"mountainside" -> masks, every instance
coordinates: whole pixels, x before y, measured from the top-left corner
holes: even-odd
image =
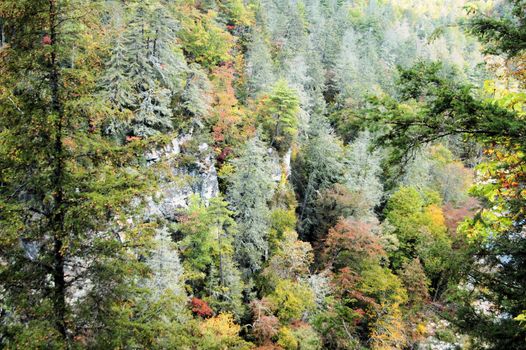
[[[388,0],[0,0],[0,349],[379,349],[526,349],[525,235],[526,179],[525,69],[526,7],[525,1]]]

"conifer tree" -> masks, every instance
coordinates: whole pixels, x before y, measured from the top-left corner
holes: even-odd
[[[238,233],[235,238],[234,243],[235,252],[234,257],[239,264],[246,278],[261,268],[264,259],[268,258],[268,243],[267,238],[270,228],[268,204],[273,194],[273,184],[271,178],[271,169],[264,143],[256,136],[245,144],[243,152],[239,158],[233,161],[235,172],[230,179],[231,183],[228,190],[228,198],[235,212],[235,218],[238,225]]]
[[[106,128],[107,133],[116,135],[125,134],[142,137],[152,135],[160,131],[167,131],[173,128],[171,103],[173,96],[182,93],[184,78],[187,69],[185,61],[180,50],[175,43],[178,25],[172,14],[170,4],[163,1],[147,1],[147,2],[123,4],[123,11],[125,18],[119,29],[122,33],[117,34],[112,43],[113,47],[101,84],[116,115]]]
[[[287,83],[283,80],[279,80],[273,87],[268,97],[263,97],[260,107],[258,111],[260,121],[265,131],[271,146],[277,149],[282,156],[292,145],[295,141],[298,134],[298,115],[300,110],[298,97],[296,91],[288,87]]]
[[[315,215],[318,196],[322,191],[331,187],[336,183],[341,182],[343,178],[344,169],[343,158],[344,157],[342,143],[334,134],[324,117],[317,116],[311,120],[309,127],[308,138],[301,146],[301,151],[294,163],[292,176],[292,180],[298,199],[298,221],[299,231],[303,239],[308,240],[313,240],[314,229],[317,225]]]
[[[234,250],[232,245],[236,232],[236,225],[232,217],[233,213],[227,208],[228,203],[220,197],[213,197],[208,205],[200,198],[194,195],[190,199],[190,204],[178,226],[179,230],[184,236],[178,244],[182,251],[183,263],[186,268],[185,275],[191,287],[192,292],[205,300],[218,311],[235,313],[238,317],[242,314],[243,308],[241,301],[241,294],[243,285],[239,271],[233,259]]]
[[[142,294],[136,288],[139,277],[148,275],[148,268],[136,258],[150,245],[150,231],[137,222],[132,226],[122,223],[122,216],[131,215],[128,204],[132,198],[137,198],[149,183],[134,160],[134,153],[124,148],[120,148],[97,133],[97,124],[104,121],[92,117],[105,114],[96,93],[100,54],[96,44],[102,40],[90,27],[98,25],[101,2],[49,0],[33,2],[5,1],[0,4],[0,14],[12,34],[0,55],[0,127],[2,138],[0,145],[1,183],[0,198],[1,260],[6,263],[0,269],[2,294],[8,315],[2,327],[3,341],[8,347],[21,348],[49,347],[58,349],[75,347],[104,345],[117,320],[126,321],[132,334],[138,325],[129,313],[120,313],[130,306],[127,301]],[[138,338],[130,337],[126,342],[132,343]]]
[[[351,192],[355,200],[353,204],[353,216],[357,219],[365,219],[374,215],[373,211],[375,207],[379,205],[383,195],[383,186],[380,180],[380,176],[382,172],[381,163],[381,158],[379,150],[371,150],[372,144],[372,138],[368,132],[361,132],[350,146],[346,160],[346,186]]]
[[[245,60],[246,60],[246,69],[248,77],[248,86],[249,94],[253,97],[257,96],[260,93],[269,89],[275,79],[274,75],[273,62],[266,42],[262,33],[260,33],[257,27],[253,29],[252,38],[249,44]]]

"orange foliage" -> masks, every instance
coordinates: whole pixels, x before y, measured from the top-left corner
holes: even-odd
[[[443,211],[445,219],[445,223],[447,227],[450,234],[454,236],[456,232],[458,226],[461,222],[467,218],[472,218],[477,210],[481,207],[479,203],[475,198],[470,197],[464,202],[459,206],[454,206],[449,203],[443,207]]]
[[[235,77],[235,71],[231,64],[225,64],[213,69],[211,80],[214,86],[214,98],[212,118],[212,135],[216,145],[236,145],[242,143],[243,140],[253,134],[255,128],[244,125],[244,112],[240,107],[238,103],[233,85]]]
[[[379,241],[378,237],[371,232],[371,225],[363,222],[341,218],[334,227],[329,230],[328,236],[325,242],[325,249],[324,254],[328,263],[332,265],[338,262],[339,258],[343,256],[352,262],[358,263],[366,259],[375,258],[386,255]],[[344,265],[351,265],[349,261],[339,261]]]
[[[208,303],[198,298],[192,298],[191,301],[192,312],[201,317],[209,317],[213,315],[213,311],[209,305],[208,304]]]

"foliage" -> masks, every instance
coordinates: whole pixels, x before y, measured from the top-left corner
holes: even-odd
[[[245,273],[245,278],[251,273],[260,269],[264,258],[268,257],[268,243],[266,239],[269,232],[269,210],[267,204],[272,196],[273,188],[270,178],[270,166],[264,145],[257,136],[245,144],[242,155],[233,162],[235,171],[230,180],[228,195],[229,201],[234,204],[234,208],[236,213],[235,218],[238,225],[238,233],[234,239],[235,258]]]
[[[524,218],[526,178],[524,169],[526,85],[523,1],[471,4],[462,9],[468,1],[440,0],[304,0],[300,1],[184,0],[106,1],[68,0],[0,1],[0,321],[0,348],[109,349],[382,349],[424,348],[437,340],[455,347],[523,349],[524,339]],[[482,56],[476,37],[485,45],[482,51],[506,57]]]
[[[181,93],[186,66],[179,47],[174,44],[177,27],[172,10],[169,5],[162,2],[146,2],[134,4],[124,4],[117,8],[122,19],[117,28],[117,33],[111,37],[112,49],[100,82],[102,89],[102,98],[108,99],[111,116],[104,127],[104,132],[122,140],[124,135],[131,135],[141,137],[150,136],[160,131],[165,132],[173,128],[172,121],[173,113],[170,107],[172,96]]]
[[[279,319],[283,321],[298,320],[302,318],[306,312],[312,310],[315,305],[314,302],[314,295],[308,286],[302,282],[296,282],[284,279],[278,282],[274,291],[268,298]]]
[[[219,350],[224,349],[232,349],[247,350],[252,348],[252,344],[245,341],[239,337],[240,326],[235,323],[231,314],[222,313],[214,317],[207,319],[200,324],[200,329],[202,337],[199,341],[199,347],[205,349],[215,349]]]
[[[343,147],[324,118],[318,118],[311,121],[309,138],[301,145],[301,150],[293,165],[293,173],[292,180],[298,199],[298,224],[301,237],[309,241],[313,241],[320,237],[314,237],[315,228],[318,224],[315,217],[318,195],[319,192],[328,189],[341,180],[344,173],[343,162]]]
[[[308,275],[310,266],[313,260],[312,248],[309,243],[300,241],[296,232],[290,231],[283,237],[278,249],[269,261],[267,266],[262,273],[262,276],[268,280],[267,284],[273,287],[283,279],[288,279],[296,281],[303,277]]]
[[[282,155],[290,148],[295,141],[298,133],[298,124],[299,102],[296,92],[288,86],[286,81],[280,79],[273,87],[268,96],[262,97],[259,103],[258,114],[259,122],[262,126],[269,144],[278,150],[278,152]]]
[[[183,17],[181,29],[177,36],[181,40],[183,49],[195,62],[199,63],[208,68],[231,59],[230,52],[233,43],[233,39],[231,35],[220,27],[216,20],[217,14],[213,11],[208,11],[205,15],[194,9],[190,9],[188,15]]]
[[[213,311],[208,304],[204,301],[200,299],[196,298],[192,298],[191,300],[192,312],[199,316],[204,317],[208,317],[213,315]]]
[[[147,265],[136,258],[141,255],[148,256],[152,247],[153,225],[138,220],[132,225],[123,218],[132,217],[152,183],[138,164],[136,154],[143,151],[139,145],[122,147],[101,136],[98,126],[106,122],[108,115],[98,96],[97,83],[101,76],[102,44],[101,32],[90,30],[100,24],[101,3],[81,1],[20,2],[4,1],[0,6],[0,14],[10,32],[8,45],[0,48],[0,101],[1,157],[0,224],[2,235],[0,246],[2,265],[0,269],[2,297],[2,344],[12,348],[29,347],[50,347],[61,349],[76,347],[119,347],[137,344],[151,348],[160,347],[167,337],[148,338],[148,332],[161,334],[178,328],[174,300],[160,299],[150,304],[149,291],[144,291],[140,284],[151,272]],[[160,313],[144,307],[148,305],[162,305]],[[145,327],[143,320],[149,318],[152,322]],[[92,329],[102,330],[93,334]]]
[[[270,54],[268,46],[263,35],[259,32],[257,28],[254,28],[252,35],[252,39],[249,44],[246,56],[246,69],[249,77],[247,83],[249,92],[252,96],[256,96],[260,93],[268,90],[274,81],[273,64],[272,58]]]
[[[381,170],[381,155],[379,150],[371,151],[372,143],[372,136],[367,132],[361,132],[349,147],[346,163],[347,168],[346,175],[346,185],[355,199],[352,206],[353,212],[353,217],[357,219],[365,219],[374,215],[373,211],[375,207],[379,205],[383,196],[383,185],[380,180]]]
[[[407,291],[410,307],[415,308],[421,308],[429,298],[429,288],[430,282],[425,273],[419,259],[416,258],[409,262],[405,262],[402,266],[402,270],[399,276],[403,283],[403,284]]]
[[[526,23],[524,17],[523,8],[524,4],[522,0],[511,0],[509,2],[512,7],[512,11],[510,16],[500,15],[489,17],[477,11],[476,15],[471,18],[468,23],[469,31],[475,35],[485,44],[484,49],[486,52],[494,54],[505,54],[509,56],[515,56],[521,53],[524,49],[523,45],[526,32]]]
[[[185,267],[185,275],[193,293],[200,295],[218,310],[233,312],[238,315],[242,313],[241,294],[243,286],[238,269],[233,260],[234,250],[232,246],[236,232],[236,225],[232,217],[233,213],[227,208],[228,204],[220,197],[212,198],[208,204],[198,197],[194,195],[189,198],[189,205],[177,228],[184,237],[178,242]]]
[[[351,220],[340,220],[334,227],[330,229],[325,244],[325,248],[324,255],[328,265],[337,270],[347,266],[359,269],[376,260],[378,261],[380,257],[384,255],[384,251],[379,243],[379,239],[372,234],[371,230],[371,226],[365,223]]]
[[[264,299],[260,300],[255,300],[251,302],[251,310],[253,315],[254,323],[252,324],[253,330],[253,334],[260,344],[267,344],[271,342],[271,339],[277,335],[279,330],[279,322],[278,318],[272,315],[271,305],[268,299]]]

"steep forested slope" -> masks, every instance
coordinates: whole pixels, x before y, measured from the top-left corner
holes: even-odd
[[[524,184],[524,3],[520,0],[498,3],[445,0],[145,0],[1,0],[0,15],[0,349],[442,349],[525,349]]]

